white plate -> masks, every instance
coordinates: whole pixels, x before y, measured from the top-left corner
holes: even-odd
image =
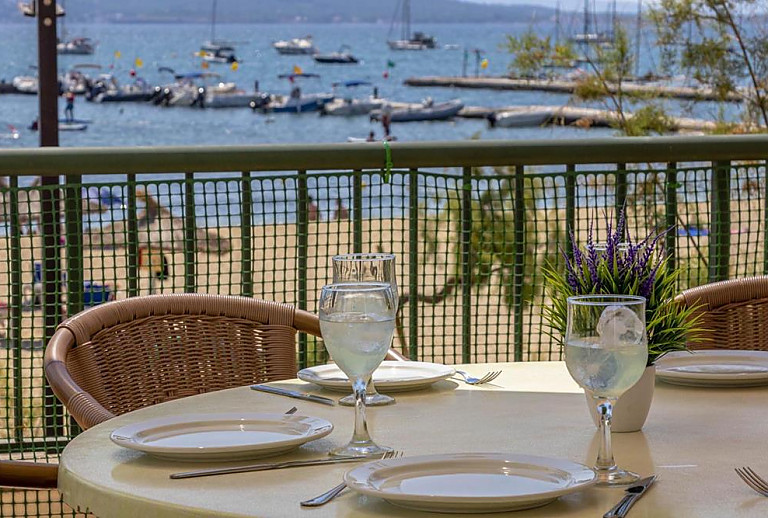
[[[412,361],[383,361],[373,374],[373,381],[378,392],[394,392],[423,389],[436,382],[455,375],[455,370],[451,367],[435,363]],[[298,378],[330,390],[346,392],[351,392],[351,385],[346,375],[334,364],[329,364],[303,369],[298,372]]]
[[[696,386],[727,387],[736,387],[768,385],[768,352],[764,351],[730,350],[699,350],[691,352],[681,351],[667,354],[656,363],[656,375],[660,380],[674,384]]]
[[[367,495],[382,498],[395,505],[426,511],[454,513],[473,513],[514,511],[542,506],[563,495],[581,490],[597,482],[596,475],[591,468],[571,461],[534,456],[492,453],[466,453],[397,458],[372,462],[351,470],[345,476],[345,481],[352,490]]]
[[[334,426],[324,419],[295,415],[256,413],[233,414],[195,414],[170,416],[125,426],[114,431],[110,437],[114,443],[127,448],[138,450],[157,457],[176,460],[203,461],[215,461],[250,459],[274,455],[296,448],[305,443],[328,435]]]

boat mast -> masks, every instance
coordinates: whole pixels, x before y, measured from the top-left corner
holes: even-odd
[[[556,4],[555,17],[555,45],[558,45],[560,41],[560,4],[559,0]]]
[[[584,32],[583,30],[585,40],[588,40],[590,28],[589,17],[589,0],[584,0]]]
[[[406,41],[410,40],[411,36],[411,31],[410,27],[411,23],[410,0],[403,0],[403,16],[402,39]]]
[[[215,40],[216,13],[217,1],[218,0],[213,0],[212,7],[212,14],[211,35],[211,39],[210,37],[211,44],[214,44]]]

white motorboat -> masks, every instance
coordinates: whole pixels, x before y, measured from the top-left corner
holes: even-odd
[[[133,83],[120,85],[115,77],[110,74],[101,74],[93,83],[90,89],[86,94],[86,100],[99,103],[110,102],[135,102],[148,101],[152,95],[153,90],[142,78],[136,78]]]
[[[497,113],[492,113],[488,118],[491,127],[534,127],[544,125],[554,117],[557,107],[547,108],[537,108],[521,107],[520,109],[510,110]]]
[[[288,40],[282,40],[274,42],[272,45],[278,53],[286,55],[310,55],[315,54],[317,51],[313,43],[310,35],[304,38],[295,38]]]
[[[16,91],[16,92],[24,94],[31,94],[36,95],[38,92],[39,81],[37,76],[17,76],[12,80],[12,84]]]
[[[391,109],[390,105],[385,105],[382,109],[371,112],[371,118],[375,120],[381,120],[385,113],[389,113],[391,122],[408,122],[423,121],[444,120],[452,118],[457,115],[464,106],[460,100],[453,100],[441,103],[434,103],[430,98],[420,104],[398,109]]]
[[[153,102],[166,106],[191,106],[196,103],[200,95],[200,85],[196,83],[212,79],[219,79],[221,75],[213,73],[196,73],[179,74],[175,75],[176,83],[155,88],[156,92],[153,98]],[[235,89],[234,83],[222,83],[221,89],[230,88]]]
[[[322,109],[322,114],[326,115],[345,116],[364,115],[368,114],[372,111],[383,107],[385,100],[378,97],[378,89],[373,87],[373,94],[363,98],[356,98],[351,95],[351,89],[362,86],[374,86],[369,81],[361,80],[351,80],[347,81],[333,83],[334,93],[337,87],[343,86],[348,89],[348,93],[342,96],[338,96],[332,101],[324,105]]]
[[[89,55],[94,54],[97,43],[91,39],[86,37],[79,37],[57,43],[57,53],[65,55]]]
[[[372,96],[362,99],[351,98],[337,99],[323,106],[322,113],[326,115],[345,116],[365,115],[374,110],[381,109],[386,100],[379,98],[375,98]]]
[[[198,90],[198,96],[194,104],[202,108],[234,108],[249,107],[254,103],[260,106],[269,100],[269,95],[265,93],[256,91],[248,92],[237,88],[234,83],[221,83],[211,87],[200,87]]]

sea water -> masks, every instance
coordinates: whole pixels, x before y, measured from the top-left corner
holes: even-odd
[[[325,345],[332,358],[343,372],[351,379],[358,377],[367,378],[383,360],[390,346],[394,330],[394,319],[367,313],[335,313],[328,315],[324,315],[320,320],[320,325]]]
[[[591,391],[598,396],[610,398],[617,398],[637,382],[642,375],[647,363],[647,344],[620,345],[605,345],[595,342],[580,340],[571,340],[566,343],[565,352],[566,365],[573,379],[582,387]]]

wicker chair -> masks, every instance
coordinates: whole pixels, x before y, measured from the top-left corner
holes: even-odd
[[[699,326],[703,331],[692,338],[688,344],[691,349],[725,349],[768,350],[768,276],[758,276],[711,283],[684,291],[675,299],[684,306],[701,305],[697,313],[701,318]]]
[[[320,336],[319,317],[288,305],[242,297],[198,294],[173,294],[136,297],[107,303],[84,311],[61,323],[48,344],[44,363],[46,376],[54,392],[78,423],[85,429],[129,411],[182,397],[250,384],[293,378],[296,374],[295,333],[299,331]]]

